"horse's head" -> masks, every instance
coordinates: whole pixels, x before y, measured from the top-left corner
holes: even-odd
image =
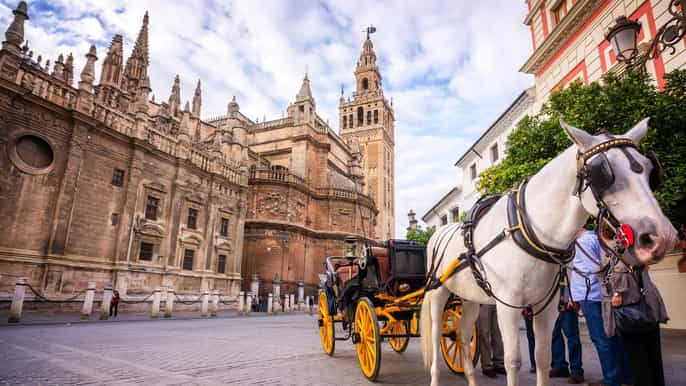
[[[660,261],[666,253],[674,248],[677,236],[676,230],[662,212],[653,192],[661,183],[661,169],[658,161],[652,152],[643,155],[636,147],[648,131],[648,117],[640,122],[625,134],[620,136],[599,135],[595,136],[560,121],[569,138],[577,145],[579,157],[577,168],[580,178],[577,192],[584,208],[590,215],[597,215],[600,208],[607,207],[606,217],[599,219],[599,236],[606,245],[611,245],[611,239],[619,237],[629,237],[625,241],[631,255],[641,264],[652,264]]]

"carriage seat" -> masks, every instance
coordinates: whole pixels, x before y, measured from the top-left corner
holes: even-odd
[[[382,283],[386,283],[390,275],[389,252],[388,248],[376,247],[370,247],[369,250],[370,255],[376,257],[379,265],[379,272],[380,278]]]
[[[341,266],[336,268],[336,275],[340,281],[340,285],[343,286],[351,279],[357,275],[359,271],[359,266],[355,263],[352,267],[348,266]]]

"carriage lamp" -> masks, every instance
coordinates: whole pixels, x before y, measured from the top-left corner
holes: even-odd
[[[351,257],[355,256],[357,240],[357,238],[353,236],[346,236],[344,240],[345,244],[345,256],[347,257]]]
[[[672,16],[669,20],[659,28],[652,40],[648,42],[649,46],[645,52],[641,53],[638,46],[638,37],[642,25],[637,21],[631,20],[624,16],[617,18],[615,25],[610,28],[606,34],[606,38],[610,43],[614,53],[618,61],[627,65],[631,69],[637,68],[641,70],[645,70],[645,63],[649,60],[654,59],[667,49],[669,49],[671,55],[676,52],[676,46],[682,39],[686,33],[686,0],[669,0],[668,13]]]

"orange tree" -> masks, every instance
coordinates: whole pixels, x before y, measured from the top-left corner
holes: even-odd
[[[506,191],[522,178],[535,173],[544,165],[571,144],[558,123],[561,118],[575,126],[594,134],[600,128],[614,134],[622,134],[643,118],[651,117],[649,132],[641,144],[642,150],[654,150],[663,165],[665,179],[662,189],[655,194],[665,214],[675,223],[686,223],[686,70],[675,70],[665,76],[666,84],[664,91],[659,93],[646,74],[628,74],[621,78],[610,73],[604,76],[603,81],[584,85],[579,82],[572,83],[570,87],[552,94],[550,100],[537,115],[524,117],[508,138],[506,154],[502,162],[485,170],[480,176],[477,186],[480,191],[487,194]]]

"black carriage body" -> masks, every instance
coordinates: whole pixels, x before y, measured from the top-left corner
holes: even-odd
[[[390,276],[387,282],[391,287],[397,283],[402,284],[404,283],[409,285],[409,290],[413,291],[421,288],[426,283],[426,251],[425,247],[413,241],[401,240],[387,240],[384,244],[388,251],[388,255],[390,268]]]

